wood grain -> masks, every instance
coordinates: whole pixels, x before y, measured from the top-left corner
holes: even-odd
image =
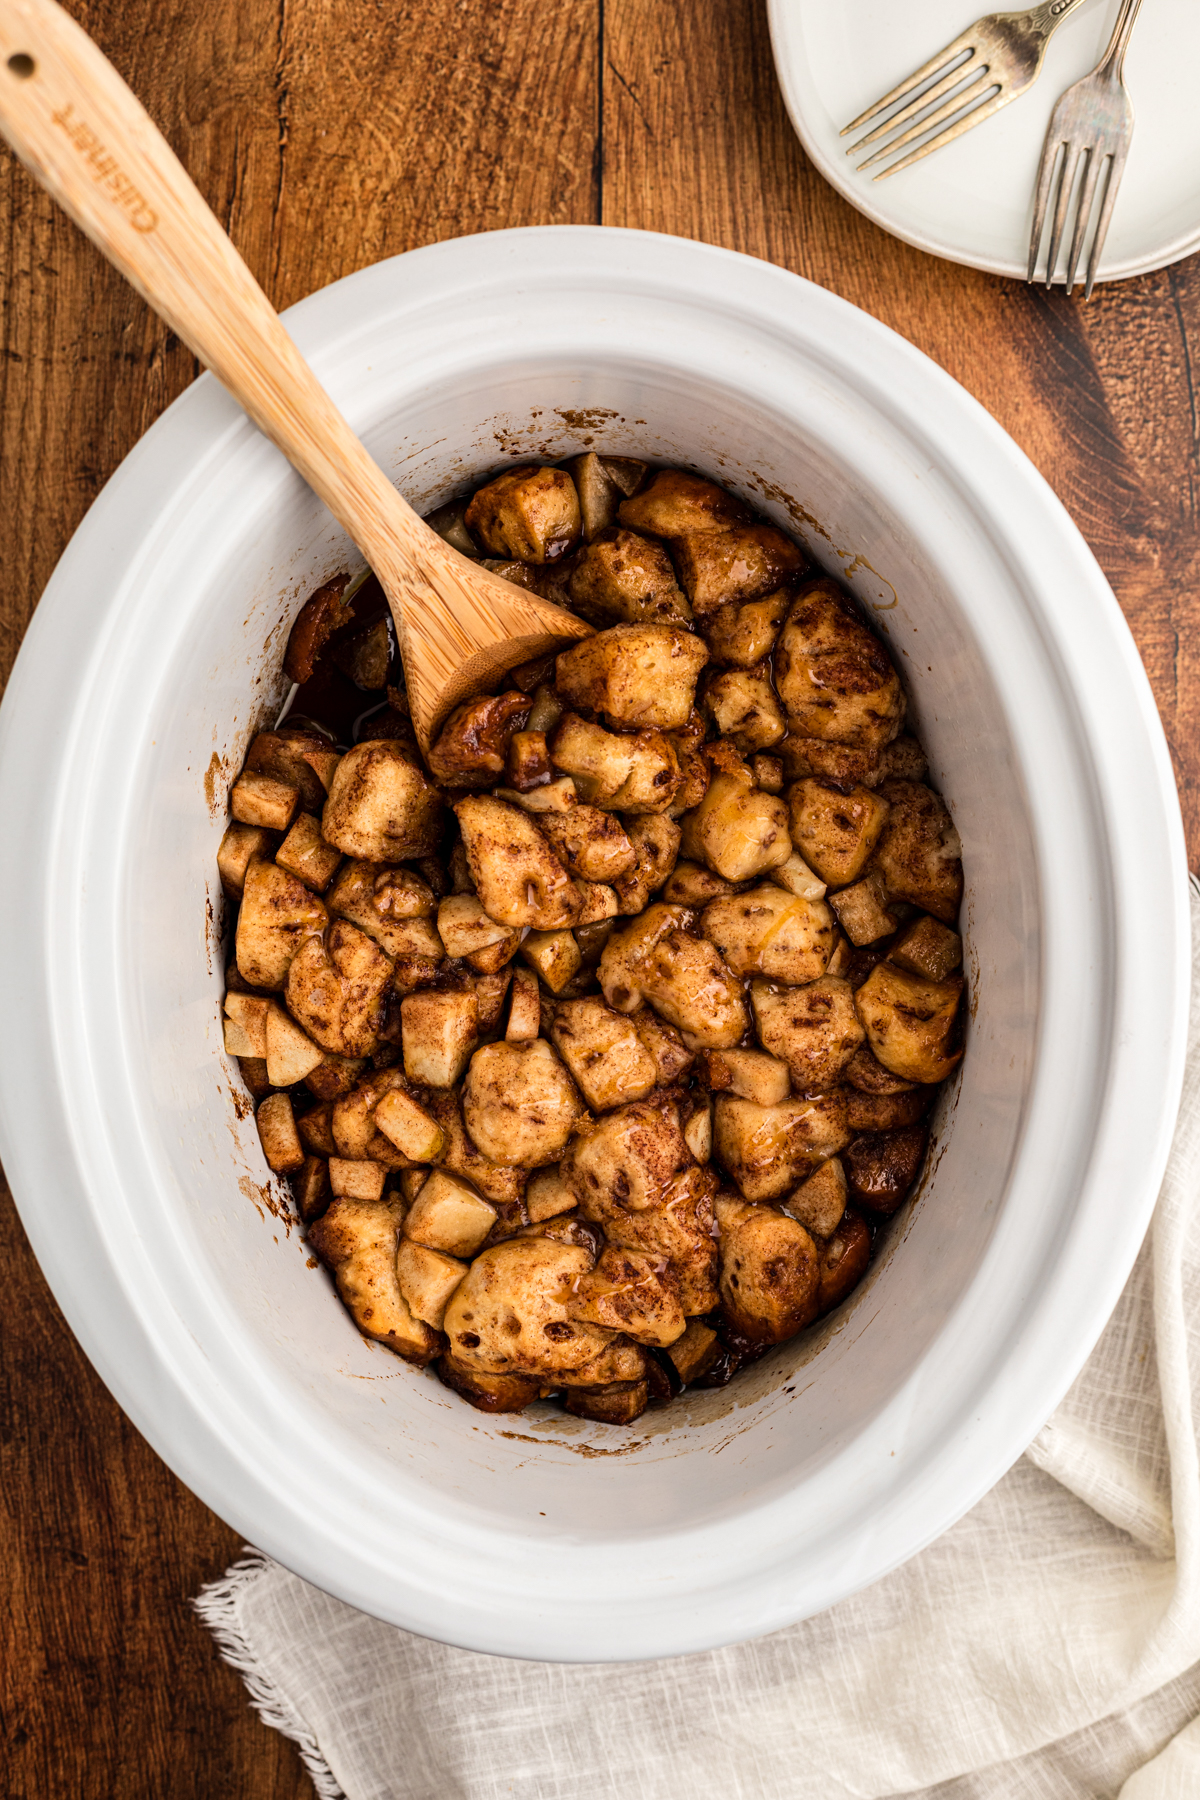
[[[277,307],[378,258],[459,233],[532,223],[608,222],[693,236],[773,260],[845,296],[909,338],[967,386],[1016,438],[1070,508],[1114,586],[1147,664],[1176,763],[1194,867],[1200,860],[1200,452],[1193,368],[1200,353],[1200,259],[1096,294],[1087,306],[932,260],[887,237],[834,194],[803,159],[774,84],[762,0],[559,0],[196,0],[75,0],[71,7],[143,100]],[[175,1481],[104,1392],[57,1314],[6,1201],[5,1359],[0,1367],[0,1547],[6,1591],[0,1651],[2,1793],[7,1797],[160,1795],[288,1800],[312,1792],[293,1748],[259,1725],[186,1607],[187,1597],[238,1553],[238,1540]],[[0,164],[5,306],[0,381],[0,476],[9,524],[0,626],[0,675],[6,675],[39,593],[74,527],[122,455],[196,372],[193,360],[18,169]]]

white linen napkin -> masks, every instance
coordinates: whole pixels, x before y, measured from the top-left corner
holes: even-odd
[[[1115,1313],[1075,1385],[1021,1460],[970,1514],[903,1568],[826,1613],[762,1640],[693,1656],[640,1664],[565,1665],[503,1659],[448,1648],[363,1616],[253,1551],[195,1603],[264,1718],[296,1741],[321,1795],[339,1800],[669,1800],[709,1792],[728,1800],[997,1800],[1196,1800],[1200,1795],[1200,1395],[1190,1365],[1200,1366],[1200,957],[1194,957],[1188,1063],[1179,1123],[1151,1229]],[[1200,886],[1192,879],[1193,944],[1200,946]]]

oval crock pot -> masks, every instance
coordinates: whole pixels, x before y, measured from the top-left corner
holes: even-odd
[[[1020,451],[961,388],[908,344],[838,298],[764,263],[678,239],[592,228],[546,228],[449,241],[364,270],[291,309],[288,326],[374,454],[419,509],[516,457],[559,458],[589,447],[692,465],[727,483],[805,540],[817,561],[849,582],[900,662],[918,729],[963,838],[971,1009],[969,1056],[939,1119],[931,1170],[866,1282],[842,1313],[736,1380],[619,1431],[551,1410],[490,1419],[357,1334],[288,1218],[221,1042],[218,848],[227,788],[252,730],[277,713],[289,617],[312,586],[359,559],[316,499],[209,376],[177,400],[123,463],[75,535],[41,600],[0,715],[3,887],[10,924],[1,944],[0,1100],[3,1156],[33,1247],[72,1326],[121,1405],[185,1482],[256,1545],[347,1602],[431,1637],[491,1652],[560,1659],[643,1658],[693,1650],[783,1627],[876,1579],[945,1530],[1014,1462],[1073,1379],[1118,1295],[1151,1215],[1181,1080],[1188,954],[1185,865],[1173,777],[1146,679],[1115,600],[1071,521]]]

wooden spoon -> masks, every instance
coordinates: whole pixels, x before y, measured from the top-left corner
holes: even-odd
[[[479,567],[435,534],[396,492],[317,380],[240,256],[144,109],[88,35],[52,0],[0,0],[0,130],[23,163],[219,380],[308,482],[356,543],[383,585],[396,627],[414,726],[425,749],[450,708],[515,664],[591,631],[582,620]]]

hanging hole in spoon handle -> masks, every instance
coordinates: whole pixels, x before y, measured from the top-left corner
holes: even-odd
[[[36,71],[36,63],[33,57],[25,53],[16,53],[8,57],[6,66],[9,71],[19,79],[24,80],[33,76]]]

